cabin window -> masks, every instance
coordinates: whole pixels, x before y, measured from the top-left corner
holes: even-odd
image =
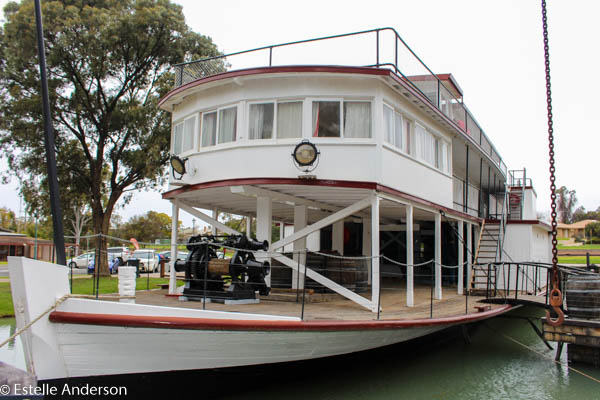
[[[263,104],[251,104],[249,110],[249,139],[269,139],[273,137],[274,107],[274,103],[265,103]]]
[[[194,134],[196,123],[196,117],[195,115],[191,118],[189,118],[184,121],[183,134],[182,153],[192,150],[194,146]]]
[[[313,137],[341,137],[340,128],[340,101],[314,101],[312,108],[313,132]]]
[[[415,154],[417,158],[433,166],[437,165],[436,164],[436,141],[433,135],[424,128],[418,124],[415,124]]]
[[[283,102],[277,104],[277,138],[298,138],[302,137],[302,107],[303,103],[299,101],[295,102]]]
[[[449,148],[450,150],[449,144],[442,140],[440,140],[440,148],[439,155],[440,155],[439,159],[440,169],[444,172],[448,173],[450,172],[449,165]]]
[[[218,143],[223,143],[232,142],[236,140],[237,117],[237,107],[232,107],[220,110],[219,109],[218,128]]]
[[[196,117],[195,115],[186,119],[182,123],[176,124],[173,130],[173,143],[172,154],[180,154],[192,150],[194,145],[194,134],[196,122]]]
[[[384,122],[385,140],[392,145],[403,151],[406,151],[406,143],[404,129],[405,129],[404,124],[403,118],[401,114],[395,111],[390,107],[384,105]]]
[[[344,120],[344,124],[343,133],[346,138],[371,138],[371,102],[345,101],[343,110]]]
[[[175,125],[173,130],[172,149],[172,153],[176,155],[181,153],[181,149],[183,138],[183,123],[178,123],[180,124]]]
[[[413,127],[414,125],[410,120],[404,119],[404,127],[403,131],[406,144],[406,152],[409,154],[414,156],[415,152],[414,145],[414,132]]]
[[[202,134],[201,146],[204,147],[214,146],[216,143],[217,121],[217,111],[213,112],[205,113],[202,116],[202,129],[201,136]]]

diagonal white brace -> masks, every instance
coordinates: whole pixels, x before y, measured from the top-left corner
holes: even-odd
[[[366,198],[355,203],[322,219],[304,228],[285,238],[273,243],[270,249],[273,250],[283,247],[311,233],[349,216],[371,205],[372,197],[372,194]]]
[[[186,205],[180,201],[176,201],[180,209],[185,211],[209,224],[226,233],[234,235],[240,235],[241,233],[235,230],[213,218],[190,206]]]
[[[306,268],[306,277],[307,277],[313,280],[360,305],[373,312],[377,312],[377,304],[355,293],[331,280],[309,268]],[[283,255],[276,255],[272,257],[297,272],[300,267],[300,273],[304,275],[305,266]]]

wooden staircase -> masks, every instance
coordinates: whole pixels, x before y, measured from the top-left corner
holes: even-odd
[[[470,286],[470,293],[474,295],[479,295],[486,294],[489,285],[489,289],[495,291],[496,283],[496,269],[492,267],[488,268],[487,263],[495,262],[499,260],[498,245],[501,233],[501,220],[486,220],[482,223],[481,232],[475,254],[475,263],[472,268],[472,272]]]

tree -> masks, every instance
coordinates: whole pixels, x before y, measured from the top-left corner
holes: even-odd
[[[160,213],[153,211],[146,212],[146,214],[132,217],[129,221],[122,225],[119,232],[125,240],[126,239],[134,238],[140,242],[153,242],[157,239],[170,237],[171,227],[171,217],[164,213]]]
[[[16,216],[13,211],[6,207],[0,207],[0,227],[8,230],[15,231],[17,227],[16,220]]]
[[[169,153],[170,123],[169,115],[157,109],[158,100],[172,87],[173,74],[168,72],[169,66],[175,63],[219,54],[211,39],[191,31],[185,22],[181,7],[166,0],[63,0],[43,2],[44,29],[52,119],[55,126],[57,166],[71,172],[62,176],[60,186],[81,190],[80,182],[89,196],[94,233],[105,235],[109,232],[111,216],[119,200],[128,201],[132,191],[154,188],[163,181]],[[39,77],[33,2],[24,0],[7,4],[4,9],[6,23],[0,33],[0,148],[12,171],[22,182],[41,182],[46,175],[42,137],[43,121],[40,111]],[[99,272],[104,275],[109,274],[106,258],[100,259]],[[106,237],[99,242],[102,249],[106,248]]]
[[[575,206],[577,202],[577,199],[575,190],[569,190],[564,186],[563,186],[556,190],[557,221],[561,223],[565,223],[569,224],[572,223],[573,215],[573,211]]]
[[[590,223],[585,226],[585,237],[590,239],[592,243],[600,238],[600,222],[592,222],[594,223]]]

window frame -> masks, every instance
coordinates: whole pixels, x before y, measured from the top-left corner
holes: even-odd
[[[185,156],[193,153],[197,151],[198,144],[196,140],[197,140],[199,123],[198,121],[200,113],[196,112],[182,118],[178,119],[178,122],[174,123],[172,127],[171,144],[171,154],[179,156]],[[185,123],[194,117],[194,124],[192,128],[191,137],[192,142],[190,148],[184,151],[183,149],[185,141]],[[181,147],[179,153],[175,152],[175,134],[177,126],[181,126],[182,128]]]

